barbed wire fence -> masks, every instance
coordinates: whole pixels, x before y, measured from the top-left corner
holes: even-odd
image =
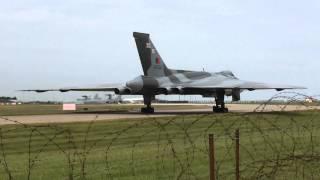
[[[302,94],[288,92],[278,94],[256,108],[253,112],[247,113],[212,114],[190,114],[157,118],[153,117],[134,120],[122,120],[105,123],[98,121],[99,115],[87,123],[80,123],[75,128],[73,124],[26,124],[4,117],[0,119],[17,124],[13,125],[0,126],[0,179],[121,179],[209,179],[209,155],[208,134],[214,134],[215,144],[215,179],[236,179],[236,159],[235,155],[236,145],[235,130],[240,129],[240,164],[239,169],[241,179],[320,179],[320,129],[319,112],[315,107],[319,106],[318,101],[310,105],[303,100],[309,97]],[[287,102],[280,105],[280,111],[270,112],[269,106],[275,99]],[[291,104],[299,104],[295,110],[309,109],[302,113],[287,110]],[[314,101],[319,96],[313,96]]]

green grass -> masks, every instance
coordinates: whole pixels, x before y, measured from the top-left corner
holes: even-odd
[[[86,105],[77,105],[77,111],[63,111],[62,109],[62,105],[39,105],[25,104],[23,105],[19,105],[15,106],[9,105],[4,105],[0,106],[0,116],[26,115],[36,115],[59,114],[64,114],[77,113],[86,112],[91,113],[114,112],[137,111],[139,111],[141,107],[144,107],[141,105],[134,105],[116,104]],[[163,110],[170,109],[202,109],[206,107],[205,105],[203,106],[181,105],[171,105],[167,106],[161,105],[155,105],[156,110],[157,109]]]
[[[9,179],[9,173],[13,179],[27,179],[30,171],[30,179],[73,179],[194,179],[208,179],[208,154],[207,145],[209,133],[215,133],[215,138],[217,173],[220,179],[234,179],[234,131],[238,128],[240,129],[241,175],[243,179],[320,179],[320,111],[309,111],[307,112],[229,114],[207,115],[193,115],[172,117],[122,120],[104,122],[57,124],[49,126],[42,125],[26,126],[11,125],[1,126],[0,140],[0,179]]]

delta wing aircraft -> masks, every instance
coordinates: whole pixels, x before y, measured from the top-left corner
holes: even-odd
[[[93,87],[76,87],[56,89],[44,89],[22,90],[25,91],[33,91],[37,92],[58,91],[62,92],[75,91],[112,91],[116,94],[123,95],[143,95],[144,103],[147,106],[140,109],[142,113],[154,113],[154,109],[151,104],[156,95],[162,94],[167,95],[175,94],[182,95],[201,95],[204,97],[210,97],[215,98],[215,106],[213,106],[213,112],[229,112],[224,103],[225,96],[232,96],[233,101],[240,101],[240,93],[246,90],[250,91],[257,90],[264,90],[273,89],[280,91],[287,89],[304,89],[303,87],[286,85],[275,85],[256,82],[244,81],[239,79],[230,71],[224,71],[212,73],[201,71],[177,70],[168,68],[161,57],[151,40],[149,34],[134,32],[133,35],[134,36],[144,74],[139,76],[134,79],[123,84],[109,84]]]

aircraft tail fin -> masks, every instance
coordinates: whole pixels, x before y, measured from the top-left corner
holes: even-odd
[[[145,76],[159,77],[168,76],[172,74],[163,61],[159,53],[158,52],[150,39],[150,35],[149,34],[134,32],[133,35],[134,36],[138,51],[140,59],[144,73]]]

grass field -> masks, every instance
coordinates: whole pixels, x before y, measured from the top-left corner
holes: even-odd
[[[234,179],[234,130],[240,128],[241,175],[242,179],[320,179],[320,111],[315,111],[302,112],[263,113],[200,115],[194,115],[171,117],[122,120],[103,122],[75,123],[48,125],[20,126],[14,125],[0,126],[0,179],[51,179],[200,179],[208,179],[208,151],[207,145],[209,133],[215,133],[216,158],[217,172],[219,179]]]

